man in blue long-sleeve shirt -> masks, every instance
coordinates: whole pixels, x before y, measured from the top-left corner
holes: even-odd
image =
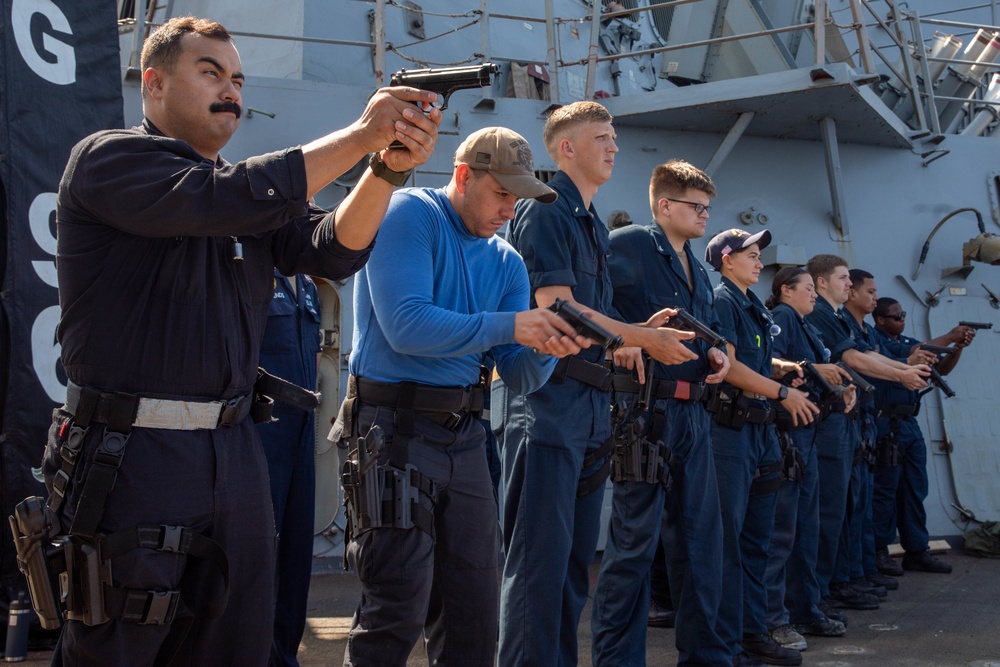
[[[519,197],[553,202],[558,195],[534,177],[530,147],[524,139],[506,128],[492,127],[473,133],[457,150],[452,180],[445,189],[407,189],[395,194],[368,265],[358,276],[355,292],[356,319],[348,394],[330,438],[363,448],[356,454],[361,460],[380,429],[385,438],[377,471],[356,487],[345,483],[352,533],[346,559],[362,581],[362,596],[350,632],[345,665],[403,665],[423,630],[431,664],[494,665],[499,603],[497,508],[485,453],[486,434],[477,416],[482,407],[481,365],[488,354],[511,392],[533,392],[549,378],[557,358],[578,352],[589,343],[550,310],[528,310],[530,295],[527,272],[519,255],[494,233],[512,216]],[[383,509],[380,521],[370,519],[363,494],[365,484],[373,478],[386,480],[380,507],[404,508],[393,513]]]

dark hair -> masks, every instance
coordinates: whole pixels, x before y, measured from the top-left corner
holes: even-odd
[[[837,267],[841,266],[848,267],[848,263],[841,257],[830,254],[819,254],[808,260],[807,269],[815,281],[821,278],[828,280]]]
[[[886,317],[891,306],[898,304],[899,302],[895,299],[891,297],[881,297],[877,299],[875,311],[873,313],[873,317]]]
[[[861,269],[849,269],[849,280],[856,286],[863,284],[867,280],[874,280],[874,276],[870,273]]]
[[[804,268],[796,266],[787,266],[782,268],[776,273],[772,282],[772,291],[765,301],[765,305],[768,309],[772,309],[781,303],[782,287],[794,288],[798,283],[803,275],[808,273]]]
[[[616,210],[611,212],[608,218],[608,227],[612,230],[621,228],[632,224],[632,219],[626,211],[620,210]]]
[[[228,30],[220,24],[209,19],[186,16],[171,18],[150,34],[144,43],[141,55],[140,67],[143,72],[150,67],[161,67],[169,70],[176,61],[181,52],[180,42],[185,35],[193,33],[209,38],[227,41],[231,41],[232,37]]]
[[[698,190],[712,197],[717,195],[716,186],[708,174],[687,162],[675,159],[655,167],[652,173],[649,187],[650,197],[650,206],[655,217],[658,203],[660,199],[679,196],[688,189]]]

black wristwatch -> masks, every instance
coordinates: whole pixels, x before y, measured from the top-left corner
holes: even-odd
[[[788,387],[785,385],[780,385],[777,400],[782,401],[786,399],[788,395]]]
[[[388,168],[381,158],[379,152],[373,152],[369,160],[369,166],[373,174],[395,186],[401,186],[405,184],[411,175],[412,170],[401,172],[394,171]]]

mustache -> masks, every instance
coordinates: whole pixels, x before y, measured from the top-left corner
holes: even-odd
[[[233,112],[238,120],[242,114],[242,108],[234,102],[227,101],[225,102],[217,102],[210,105],[210,111],[214,113],[223,112]]]

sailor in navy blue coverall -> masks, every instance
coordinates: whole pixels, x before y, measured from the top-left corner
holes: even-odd
[[[821,597],[815,571],[819,532],[819,474],[815,440],[816,422],[793,427],[784,412],[779,410],[778,423],[779,438],[787,438],[787,446],[791,451],[785,453],[785,472],[789,473],[789,464],[794,461],[801,462],[796,479],[785,474],[778,492],[765,581],[767,592],[767,627],[781,645],[803,650],[807,647],[801,635],[840,636],[846,631],[842,623],[827,618],[819,606]],[[832,386],[840,386],[846,373],[829,364],[830,353],[821,340],[818,331],[803,319],[814,309],[816,295],[812,277],[801,267],[784,267],[776,273],[768,303],[778,332],[774,338],[774,355],[785,360],[812,362],[817,370],[831,371],[834,377],[825,377]],[[836,404],[822,402],[831,398],[822,396],[814,383],[810,381],[810,397],[822,408],[844,410],[845,404],[841,398]],[[788,625],[794,625],[793,632],[789,631]]]
[[[876,467],[873,512],[876,551],[882,555],[880,560],[892,563],[886,550],[898,530],[899,542],[905,552],[901,568],[949,574],[953,567],[928,553],[929,536],[926,526],[926,511],[923,504],[928,492],[927,461],[927,446],[916,418],[920,402],[920,394],[890,383],[876,382],[876,402],[882,413],[878,421],[879,449],[896,448],[896,461],[890,462],[883,457]],[[915,353],[914,347],[922,342],[902,334],[906,314],[896,300],[884,297],[879,299],[874,314],[878,339],[887,355],[904,362]],[[959,351],[969,344],[975,336],[975,329],[958,325],[945,335],[926,342],[941,346],[953,343]],[[952,370],[961,352],[957,352],[936,363],[942,375]],[[902,574],[902,570],[889,572],[880,565],[880,569],[887,574]]]
[[[201,604],[218,583],[217,565],[173,549],[133,549],[112,558],[113,589],[130,589],[156,603],[137,610],[127,606],[114,620],[95,626],[73,619],[64,626],[53,664],[120,665],[165,664],[173,657],[184,665],[266,665],[272,637],[274,532],[265,461],[256,430],[246,415],[251,405],[260,344],[273,287],[273,269],[343,279],[363,266],[394,187],[368,172],[334,214],[310,207],[307,199],[373,149],[391,170],[405,171],[428,160],[435,144],[440,112],[425,117],[412,102],[432,103],[435,95],[408,88],[383,89],[371,98],[361,120],[310,144],[229,164],[218,155],[238,125],[243,81],[239,56],[225,28],[208,20],[183,17],[169,20],[147,38],[142,56],[144,122],[140,128],[97,132],[74,147],[60,186],[57,207],[62,360],[69,380],[66,409],[58,411],[46,452],[45,471],[50,484],[62,465],[63,425],[91,419],[60,514],[66,529],[85,513],[75,512],[82,488],[100,463],[94,456],[112,419],[129,436],[114,483],[94,521],[97,535],[133,530],[139,525],[169,525],[219,544],[228,562],[228,603],[209,610]],[[175,618],[164,601],[177,599],[181,599]],[[382,150],[399,138],[406,148]]]
[[[817,428],[816,442],[820,473],[820,537],[817,558],[817,578],[823,595],[839,606],[861,609],[874,609],[879,606],[876,597],[847,585],[848,575],[837,573],[837,556],[847,510],[850,477],[860,433],[843,413],[831,413]],[[818,296],[815,309],[806,318],[819,332],[834,362],[842,360],[853,369],[866,375],[904,383],[916,387],[927,386],[920,376],[928,373],[927,367],[911,367],[888,358],[869,348],[864,341],[855,340],[841,306],[847,300],[851,284],[846,261],[837,256],[823,254],[810,259],[808,268],[814,279]]]
[[[650,595],[649,573],[659,538],[665,543],[677,614],[675,636],[680,665],[729,664],[731,655],[715,629],[721,594],[722,552],[722,528],[708,414],[704,408],[707,382],[720,382],[728,368],[728,356],[700,340],[689,343],[699,354],[698,360],[671,366],[653,363],[652,412],[656,414],[648,440],[656,446],[662,445],[669,461],[669,492],[659,477],[655,480],[615,479],[610,525],[594,599],[592,623],[594,665],[646,665],[645,639]],[[716,194],[711,178],[688,163],[674,161],[654,168],[650,186],[654,222],[646,226],[632,225],[611,232],[610,272],[614,289],[614,306],[626,321],[641,321],[663,308],[682,308],[711,328],[718,329],[711,283],[705,270],[692,251],[689,240],[704,235],[710,198]],[[634,406],[642,390],[636,381],[633,392],[625,392],[616,384],[615,396]],[[616,375],[632,381],[628,372]]]
[[[754,664],[756,660],[793,666],[801,663],[799,652],[779,646],[769,634],[766,622],[767,593],[764,586],[768,550],[781,471],[781,452],[773,424],[775,414],[770,402],[777,399],[792,415],[793,424],[809,423],[819,411],[804,392],[771,380],[772,369],[802,374],[796,365],[782,361],[776,368],[771,339],[775,331],[769,311],[749,288],[759,280],[760,250],[772,240],[767,230],[751,235],[743,229],[731,229],[711,239],[706,250],[706,260],[723,275],[714,293],[721,333],[728,341],[731,369],[720,389],[718,400],[708,404],[714,414],[712,437],[723,521],[723,600],[718,619],[719,630],[737,665]]]
[[[521,665],[571,666],[578,661],[577,627],[589,591],[589,567],[595,557],[604,487],[610,467],[610,372],[603,367],[604,352],[596,346],[561,361],[546,384],[527,396],[508,396],[503,451],[505,497],[502,518],[506,558],[502,581],[499,662],[506,667]],[[624,324],[611,319],[612,288],[607,268],[608,231],[591,202],[599,186],[610,178],[617,149],[611,115],[597,102],[575,102],[551,113],[542,134],[549,154],[560,169],[549,184],[560,196],[556,203],[546,207],[529,200],[519,203],[507,237],[526,262],[534,304],[544,308],[560,297],[591,313],[595,321],[622,336],[626,345],[643,347],[664,363],[677,363],[696,358],[679,340],[693,335]],[[654,326],[663,322],[670,313],[664,311],[646,323]]]
[[[852,586],[871,593],[871,586],[881,586],[889,590],[898,589],[898,583],[892,578],[879,573],[876,566],[876,553],[873,524],[873,506],[874,476],[877,430],[877,409],[873,392],[861,392],[859,396],[857,426],[862,449],[855,455],[855,464],[852,472],[850,497],[855,501],[853,513],[849,510],[846,539],[847,559],[850,568],[849,575]],[[849,273],[852,284],[847,301],[844,305],[844,314],[855,339],[863,341],[871,349],[882,354],[878,336],[873,326],[863,319],[874,311],[877,298],[877,285],[872,274],[860,269],[851,269]]]
[[[308,593],[311,575],[315,500],[315,439],[314,412],[277,402],[273,410],[274,421],[257,425],[267,462],[277,537],[276,588],[274,635],[270,663],[271,667],[298,666],[297,653],[305,626]],[[316,390],[318,355],[320,351],[320,307],[316,286],[307,275],[287,277],[274,269],[274,291],[262,340],[259,364],[271,374],[310,391]]]

